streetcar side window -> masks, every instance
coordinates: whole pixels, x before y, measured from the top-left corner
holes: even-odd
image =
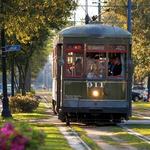
[[[82,54],[78,53],[74,53],[72,52],[67,54],[66,64],[65,75],[69,77],[80,77],[82,75],[83,69],[83,58]]]

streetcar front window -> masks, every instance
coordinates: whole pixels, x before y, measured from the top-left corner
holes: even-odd
[[[126,61],[125,54],[123,53],[109,53],[108,56],[109,61],[108,62],[108,77],[111,78],[116,78],[114,77],[119,78],[124,78],[125,76],[125,69],[126,69],[125,65],[126,67],[125,62]]]
[[[86,59],[86,75],[88,79],[96,79],[105,78],[106,76],[106,61],[107,63],[106,59],[107,61],[106,57],[106,53],[99,53],[87,52]]]
[[[108,79],[125,79],[126,65],[126,55],[127,51],[126,50],[126,46],[122,45],[89,45],[87,46],[86,61],[86,75],[87,79],[103,79],[101,80]]]

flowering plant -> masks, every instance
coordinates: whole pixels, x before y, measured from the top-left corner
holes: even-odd
[[[16,130],[15,130],[14,126],[10,123],[6,123],[0,130],[0,149],[3,150],[24,150],[26,145],[27,145],[28,141],[29,141],[28,138],[22,135]]]
[[[40,143],[45,141],[44,140],[45,136],[43,132],[33,129],[26,124],[25,123],[15,124],[15,128],[14,125],[11,123],[5,123],[3,127],[0,128],[0,150],[27,150],[25,149],[31,150],[36,149],[36,150],[40,149]]]

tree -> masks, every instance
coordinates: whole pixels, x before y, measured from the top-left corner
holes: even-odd
[[[149,74],[150,74],[150,37],[150,4],[148,0],[141,1],[139,0],[134,3],[134,6],[138,6],[133,10],[133,47],[133,53],[134,61],[136,66],[135,67],[135,72],[137,79],[142,79]]]
[[[150,73],[150,28],[150,4],[149,0],[133,0],[132,3],[132,34],[133,40],[132,51],[134,62],[135,68],[135,72],[134,72],[136,79],[141,80],[146,76],[148,76]],[[116,0],[108,0],[107,6],[111,6],[110,12],[106,14],[107,19],[107,21],[109,17],[111,22],[112,20],[114,25],[118,25],[126,29],[126,24],[124,25],[119,24],[120,20],[122,22],[126,22],[127,18],[127,1],[125,0],[117,0],[117,4],[116,2],[115,4]],[[111,18],[112,14],[116,14],[113,17],[112,16]]]
[[[37,64],[37,61],[33,61],[35,56],[39,54],[43,56],[41,58],[40,56],[41,63],[41,67],[42,65],[46,59],[49,50],[45,49],[46,46],[45,41],[49,38],[53,38],[51,33],[50,30],[59,29],[66,25],[67,21],[67,19],[71,14],[71,10],[75,9],[76,4],[75,4],[74,0],[69,0],[71,1],[65,0],[42,0],[38,1],[32,0],[33,1],[25,0],[11,0],[9,1],[5,1],[4,5],[5,9],[5,13],[0,16],[1,22],[3,22],[5,30],[7,37],[7,44],[20,44],[22,49],[20,53],[13,54],[19,73],[19,89],[23,90],[22,91],[22,94],[25,94],[27,89],[26,85],[27,81],[28,73],[30,74],[31,69],[30,67],[30,63],[34,64],[36,62]],[[35,70],[40,70],[38,69],[32,69]],[[10,57],[12,57],[11,54]]]

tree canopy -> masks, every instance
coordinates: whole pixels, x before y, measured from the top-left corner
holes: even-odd
[[[54,33],[54,30],[57,30],[63,27],[67,24],[68,17],[71,15],[71,11],[75,9],[76,5],[74,0],[38,0],[3,0],[0,4],[2,9],[0,15],[0,28],[4,28],[6,36],[6,44],[10,45],[17,44],[21,45],[21,51],[13,54],[9,54],[9,56],[14,58],[19,71],[19,75],[22,79],[22,84],[25,83],[26,78],[29,66],[35,67],[31,70],[35,77],[36,74],[46,61],[47,57],[49,54],[52,47],[50,44],[52,41]]]
[[[3,11],[1,14],[1,22],[4,22],[5,27],[7,35],[10,37],[12,36],[16,38],[20,43],[25,43],[25,44],[34,39],[39,37],[39,30],[41,30],[41,28],[49,28],[58,29],[65,25],[67,21],[67,18],[70,16],[71,12],[75,7],[75,3],[73,0],[67,1],[69,0],[37,0],[39,1],[33,0],[8,0],[10,1],[3,0]]]
[[[132,3],[132,33],[133,37],[132,51],[134,61],[135,71],[134,73],[137,79],[141,79],[150,74],[150,1],[148,0],[133,0]],[[108,23],[108,17],[111,24],[117,25],[126,29],[127,29],[127,1],[125,0],[115,0],[108,0],[106,5],[107,5],[109,9],[109,6],[111,6],[110,9],[106,14],[105,12],[105,17],[104,21],[106,22],[106,17]]]

